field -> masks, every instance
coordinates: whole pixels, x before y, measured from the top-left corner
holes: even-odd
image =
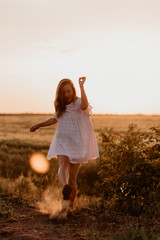
[[[103,142],[102,141],[102,133],[106,133],[110,134],[110,129],[119,134],[126,135],[130,124],[135,124],[142,134],[148,134],[149,138],[152,133],[151,128],[156,128],[160,126],[160,115],[93,115],[91,118],[99,146],[100,158],[95,161],[91,161],[87,164],[82,165],[78,177],[78,194],[73,213],[68,218],[66,221],[60,222],[55,221],[50,217],[60,204],[60,186],[57,175],[58,163],[56,159],[50,160],[50,171],[46,174],[39,174],[34,172],[29,165],[29,159],[31,155],[36,152],[40,152],[46,155],[50,144],[56,130],[56,125],[50,127],[42,128],[31,134],[29,130],[30,126],[48,119],[53,116],[49,114],[1,114],[0,117],[0,212],[0,239],[5,240],[10,239],[14,240],[27,239],[43,239],[47,240],[66,239],[70,240],[74,239],[89,240],[112,240],[116,239],[123,240],[139,240],[160,239],[159,226],[159,218],[157,214],[145,213],[131,214],[129,212],[121,211],[125,208],[113,209],[113,197],[110,202],[99,190],[100,179],[98,177],[99,162],[105,158],[101,155]],[[159,152],[158,148],[154,149],[154,158],[158,156]],[[147,148],[147,154],[151,154],[151,150]],[[154,180],[154,186],[159,183]],[[140,169],[137,176],[141,176]],[[156,174],[151,178],[156,179]],[[109,184],[105,180],[103,184]],[[132,133],[133,136],[140,136]],[[141,153],[142,157],[145,152]],[[102,192],[105,192],[103,187]]]
[[[30,127],[35,124],[49,119],[53,115],[47,114],[7,114],[0,114],[0,140],[11,140],[15,139],[20,140],[27,142],[41,143],[50,144],[56,130],[56,125],[51,126],[53,127],[42,128],[32,135],[29,131]],[[118,131],[123,132],[127,131],[129,125],[134,124],[143,132],[150,132],[150,127],[154,127],[160,125],[160,115],[109,115],[93,115],[91,118],[97,138],[100,132],[104,131],[107,128],[112,128]]]

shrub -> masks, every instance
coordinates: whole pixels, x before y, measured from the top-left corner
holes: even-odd
[[[99,163],[99,169],[98,173],[99,177],[99,181],[98,186],[103,194],[104,199],[107,199],[117,209],[134,215],[138,215],[141,213],[146,213],[151,215],[155,215],[160,206],[159,207],[160,193],[160,147],[159,143],[160,139],[160,132],[159,128],[152,128],[152,133],[142,133],[138,131],[134,125],[130,125],[126,134],[116,132],[111,129],[102,134],[102,151]]]

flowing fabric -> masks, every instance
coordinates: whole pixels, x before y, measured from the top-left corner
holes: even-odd
[[[95,136],[93,127],[90,118],[92,111],[91,112],[92,106],[91,108],[90,104],[86,110],[81,110],[80,106],[81,102],[81,98],[78,98],[76,101],[66,105],[66,109],[62,116],[57,118],[55,112],[54,117],[58,121],[58,125],[57,130],[50,146],[47,157],[49,160],[53,157],[57,157],[57,155],[65,155],[69,157],[71,163],[83,163],[87,162],[92,159],[96,159],[99,155],[96,138]]]

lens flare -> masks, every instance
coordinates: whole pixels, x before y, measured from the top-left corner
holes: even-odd
[[[34,153],[36,154],[33,154],[30,158],[29,162],[32,169],[37,172],[43,174],[49,171],[49,166],[50,168],[49,162],[43,154],[39,153]]]

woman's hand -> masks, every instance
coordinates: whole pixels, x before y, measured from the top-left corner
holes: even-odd
[[[80,87],[83,86],[86,80],[86,77],[84,76],[82,77],[80,77],[79,80],[79,85]]]
[[[39,127],[38,125],[35,125],[30,128],[30,132],[32,132],[36,131]]]
[[[80,107],[82,110],[86,110],[88,107],[88,100],[83,86],[86,80],[86,77],[84,76],[79,78],[79,83],[81,94],[81,102]]]

